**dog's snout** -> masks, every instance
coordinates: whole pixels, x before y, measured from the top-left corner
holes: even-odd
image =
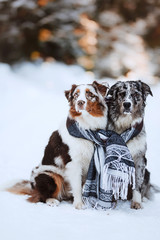
[[[124,108],[129,109],[131,107],[131,103],[129,102],[124,102],[123,104]]]
[[[85,101],[81,100],[79,100],[77,104],[78,104],[79,107],[82,107],[85,103]]]

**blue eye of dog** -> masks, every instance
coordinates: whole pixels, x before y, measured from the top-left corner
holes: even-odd
[[[74,96],[75,99],[78,98],[79,94],[77,93],[75,93]]]
[[[94,98],[96,96],[94,94],[89,91],[86,91],[86,97],[89,98]]]

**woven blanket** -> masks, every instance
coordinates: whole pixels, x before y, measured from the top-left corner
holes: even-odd
[[[96,131],[82,129],[77,122],[68,118],[66,124],[69,134],[77,138],[81,138],[86,139],[93,142],[94,146],[94,153],[89,166],[87,178],[85,183],[83,187],[83,192],[82,194],[84,203],[87,207],[91,207],[97,209],[105,210],[114,207],[116,200],[121,199],[126,200],[127,198],[129,184],[134,190],[135,186],[135,169],[134,162],[128,148],[127,149],[126,143],[130,140],[136,136],[141,132],[143,125],[143,120],[141,123],[137,123],[132,127],[124,132],[120,135],[113,131],[108,130],[106,131],[101,129]]]

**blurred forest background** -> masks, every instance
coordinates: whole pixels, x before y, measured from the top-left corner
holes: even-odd
[[[95,76],[99,78],[107,77],[116,78],[123,76],[133,79],[143,77],[150,83],[156,83],[160,77],[160,0],[0,0],[0,62],[12,64],[24,61],[60,61],[69,64],[77,64],[83,67],[87,71],[94,72]]]

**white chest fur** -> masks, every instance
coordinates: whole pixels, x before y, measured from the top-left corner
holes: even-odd
[[[135,157],[140,153],[145,153],[146,149],[146,139],[145,135],[140,135],[142,136],[138,136],[128,142],[127,145],[134,160],[134,162],[136,158]]]
[[[78,163],[79,163],[83,171],[87,172],[88,170],[89,164],[93,154],[94,150],[93,143],[87,140],[74,137],[69,134],[65,123],[63,123],[60,128],[59,131],[64,143],[68,145],[69,149],[69,153],[71,157],[73,162]]]

